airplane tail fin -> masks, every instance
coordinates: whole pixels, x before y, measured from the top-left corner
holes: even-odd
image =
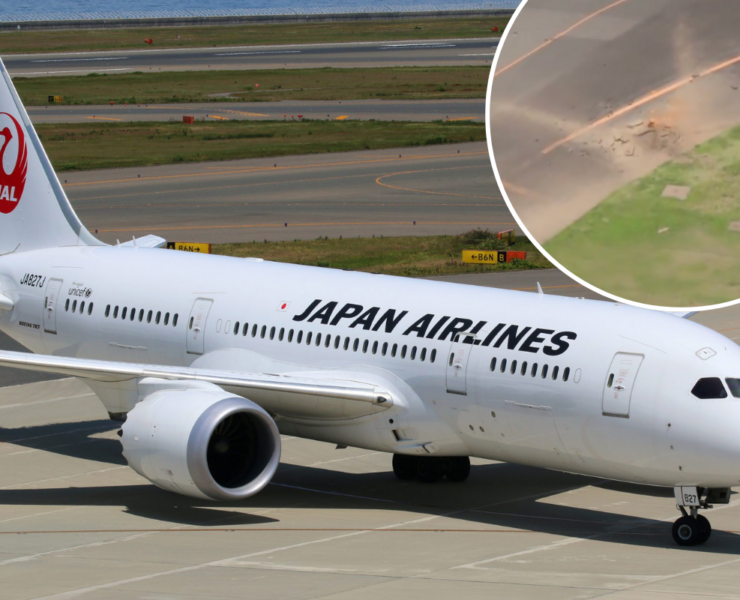
[[[81,245],[103,245],[90,234],[77,217],[57,177],[4,65],[0,59],[0,255],[16,251],[25,251],[46,248]]]

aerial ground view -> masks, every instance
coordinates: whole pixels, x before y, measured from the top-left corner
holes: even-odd
[[[0,17],[0,330],[0,370],[0,596],[3,600],[95,598],[219,599],[536,598],[738,598],[740,548],[738,502],[727,486],[736,483],[735,379],[730,379],[740,327],[740,307],[675,317],[615,304],[556,270],[518,226],[497,187],[486,145],[486,89],[494,54],[518,2],[416,4],[340,7],[275,4],[243,14],[229,7],[155,14],[138,5],[125,14],[95,13],[81,0],[79,12]],[[640,174],[698,188],[703,180],[691,171],[716,156],[717,173],[730,163],[732,135],[709,142],[697,159],[678,158],[684,174]],[[506,123],[490,134],[521,150]],[[697,399],[696,387],[724,394],[724,402]],[[532,212],[555,226],[559,223],[545,202]],[[573,14],[594,0],[572,0]],[[633,21],[614,20],[619,32]]]
[[[512,26],[512,34],[502,48],[491,96],[491,141],[498,169],[513,207],[529,232],[563,267],[600,290],[631,301],[660,306],[693,307],[712,305],[740,299],[737,259],[740,254],[738,191],[738,126],[740,122],[740,46],[732,24],[736,8],[728,3],[681,0],[649,3],[604,1],[593,3],[530,1]]]

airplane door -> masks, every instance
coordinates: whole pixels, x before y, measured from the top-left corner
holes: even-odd
[[[630,413],[630,405],[633,388],[640,366],[644,358],[643,354],[617,353],[614,357],[607,375],[603,394],[602,411],[604,415],[628,418]]]
[[[193,354],[203,354],[204,350],[204,340],[205,330],[208,314],[211,308],[213,299],[199,298],[194,303],[189,319],[187,327],[187,352]]]
[[[58,298],[63,281],[60,279],[51,279],[46,288],[44,304],[44,313],[43,317],[44,323],[44,331],[48,333],[57,334],[56,323],[56,307]]]
[[[462,395],[467,395],[467,367],[471,350],[474,346],[471,344],[462,344],[463,335],[459,334],[453,339],[448,358],[446,370],[446,380],[447,392]]]

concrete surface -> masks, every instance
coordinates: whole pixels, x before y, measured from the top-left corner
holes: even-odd
[[[405,101],[383,100],[244,102],[228,102],[136,105],[32,106],[26,108],[33,123],[64,123],[102,121],[181,121],[184,115],[193,116],[197,119],[240,120],[279,120],[296,118],[300,114],[304,119],[408,121],[461,120],[485,122],[485,102],[481,99],[461,99],[457,100],[421,100]]]
[[[116,429],[89,388],[72,378],[0,388],[0,576],[3,599],[59,598],[129,599],[248,598],[259,599],[330,598],[334,600],[480,598],[529,598],[582,599],[608,596],[617,600],[737,598],[740,584],[740,512],[737,501],[707,512],[715,530],[710,541],[700,549],[678,549],[670,538],[670,523],[678,517],[671,491],[615,483],[508,464],[475,460],[470,479],[464,484],[400,482],[391,474],[390,455],[355,449],[335,450],[332,445],[284,437],[282,462],[274,481],[262,493],[243,502],[220,504],[197,501],[158,490],[124,465]],[[530,288],[535,276],[558,294],[569,282],[557,272],[503,273],[487,282]],[[740,328],[740,311],[733,309],[703,315],[714,328]]]
[[[612,191],[740,122],[740,39],[737,34],[737,4],[720,0],[591,0],[530,0],[518,17],[503,47],[493,86],[490,105],[493,150],[506,190],[519,216],[536,239],[544,242],[591,209]]]
[[[425,40],[321,44],[301,44],[278,46],[250,46],[194,49],[157,49],[59,54],[8,55],[2,58],[11,76],[84,75],[92,72],[109,73],[137,71],[184,70],[263,69],[338,67],[336,68],[395,66],[454,66],[490,64],[499,39],[491,37],[476,39]]]
[[[151,167],[63,173],[59,176],[81,221],[93,232],[97,229],[101,240],[113,243],[152,232],[172,241],[210,242],[216,243],[272,240],[315,239],[320,236],[336,237],[459,234],[475,227],[509,229],[515,224],[497,189],[485,143],[462,144],[399,149]]]

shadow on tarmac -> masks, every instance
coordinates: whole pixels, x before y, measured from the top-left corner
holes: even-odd
[[[665,498],[665,514],[669,515],[674,503],[672,489],[598,480],[592,478],[506,463],[473,466],[470,477],[464,484],[443,480],[434,484],[397,480],[392,473],[389,454],[388,471],[354,474],[322,468],[281,463],[272,483],[258,495],[239,502],[213,503],[166,492],[151,484],[99,487],[0,489],[0,505],[73,506],[120,506],[128,514],[164,522],[207,528],[275,524],[280,520],[250,514],[250,510],[305,508],[336,511],[386,509],[439,517],[445,521],[430,524],[434,530],[498,530],[502,528],[529,531],[573,538],[590,539],[642,547],[677,548],[671,536],[671,522],[567,505],[568,492],[592,485],[624,494]],[[13,429],[0,428],[0,441],[80,459],[125,466],[118,440],[92,436],[118,429],[119,423],[100,420]],[[687,550],[740,556],[740,535],[716,530],[705,545]],[[557,501],[548,500],[557,495]]]

